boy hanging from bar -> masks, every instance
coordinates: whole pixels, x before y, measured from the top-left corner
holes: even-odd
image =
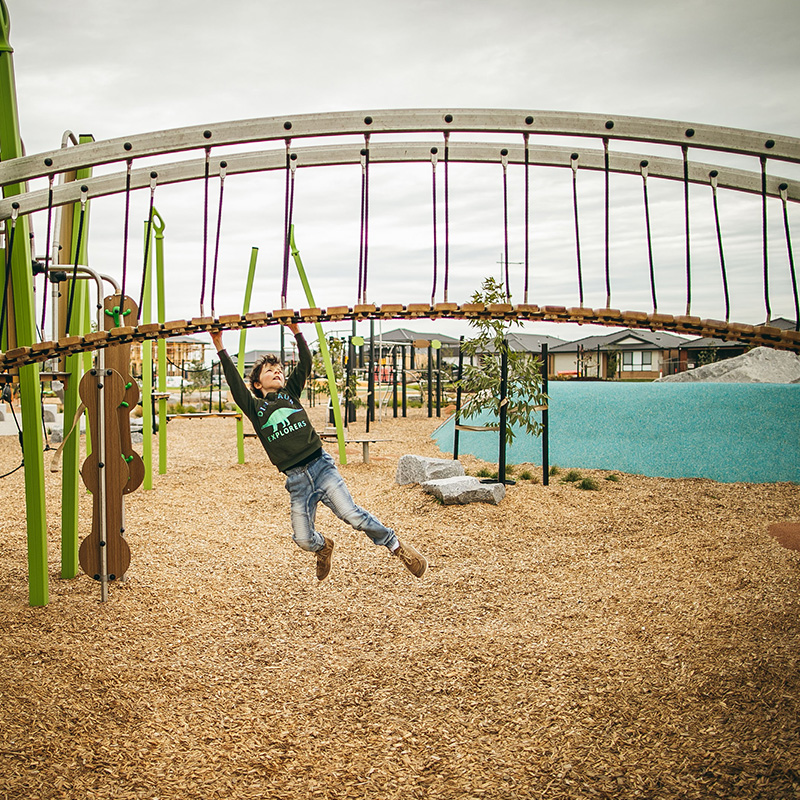
[[[298,353],[298,364],[287,381],[281,362],[274,355],[268,354],[257,360],[249,376],[251,394],[224,347],[221,330],[210,333],[235,402],[252,423],[256,433],[270,460],[286,477],[285,486],[290,495],[293,539],[300,549],[316,553],[316,577],[323,581],[330,573],[334,539],[323,536],[315,528],[316,512],[319,502],[324,503],[340,519],[355,529],[363,531],[376,545],[384,546],[401,561],[414,576],[421,577],[427,569],[427,561],[413,546],[399,541],[394,531],[355,503],[332,457],[323,450],[321,441],[300,402],[301,393],[312,368],[312,357],[308,346],[297,324],[290,323],[286,326],[295,336]]]

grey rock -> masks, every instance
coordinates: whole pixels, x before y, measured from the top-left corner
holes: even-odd
[[[422,483],[429,480],[461,476],[465,474],[464,468],[459,461],[451,459],[443,459],[431,458],[413,455],[404,455],[399,460],[396,475],[396,482],[402,485],[414,483]]]
[[[744,383],[793,383],[800,380],[800,356],[787,351],[781,351],[765,347],[757,347],[747,353],[680,373],[660,378],[660,382],[721,382]]]
[[[466,504],[476,502],[484,502],[496,505],[504,498],[506,491],[503,483],[483,483],[477,478],[470,476],[461,476],[432,480],[422,483],[422,489],[438,498],[444,505],[459,504]]]

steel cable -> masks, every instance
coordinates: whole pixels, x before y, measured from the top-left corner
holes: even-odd
[[[798,296],[798,289],[793,254],[788,215],[787,198],[788,184],[782,182],[779,187],[783,210],[784,227],[793,292],[795,311],[795,330],[800,332],[800,299]]]
[[[578,205],[577,182],[579,153],[571,153],[571,164],[573,175],[572,188],[573,186],[573,207],[576,249],[579,296],[580,307],[584,307],[584,300],[582,270],[581,252],[579,222]]]
[[[719,213],[717,192],[718,178],[718,170],[712,170],[709,174],[711,184],[714,216],[722,279],[725,302],[725,321],[728,322],[730,317],[730,309],[729,292],[726,265],[724,255],[722,234]]]
[[[640,163],[640,167],[643,183],[643,195],[645,216],[647,243],[650,276],[651,294],[653,306],[653,312],[657,314],[657,303],[653,253],[652,242],[650,213],[647,179],[648,175],[648,161],[643,159]]]
[[[212,317],[216,317],[215,308],[215,300],[216,284],[221,233],[221,223],[223,207],[223,200],[224,184],[227,165],[227,161],[221,161],[219,167],[219,176],[220,182],[215,243],[214,259],[212,273],[211,302],[211,313]]]
[[[154,171],[149,174],[151,179],[150,186],[150,198],[146,232],[141,286],[140,291],[138,308],[141,320],[142,308],[147,277],[149,250],[151,238],[154,206],[154,195],[156,186],[157,172]]]

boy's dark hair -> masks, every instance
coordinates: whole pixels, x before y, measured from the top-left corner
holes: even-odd
[[[256,397],[265,398],[260,388],[257,388],[253,385],[257,382],[260,382],[260,375],[262,370],[265,365],[276,366],[281,364],[280,360],[274,355],[268,353],[257,359],[252,368],[249,377],[249,381],[251,390]]]

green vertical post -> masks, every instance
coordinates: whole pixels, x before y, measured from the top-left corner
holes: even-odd
[[[33,606],[47,605],[49,598],[47,553],[47,533],[44,478],[43,439],[41,424],[41,389],[38,363],[20,367],[19,375],[22,404],[22,443],[25,465],[25,490],[29,587],[29,603]],[[19,217],[16,222],[14,250],[11,254],[10,267],[13,286],[14,318],[17,346],[32,346],[36,341],[36,327],[31,264],[30,229],[27,217]],[[13,60],[13,49],[10,44],[10,18],[4,0],[0,0],[0,161],[9,160],[23,156],[20,133]],[[21,194],[25,187],[18,184],[3,186],[3,197],[10,197]]]
[[[322,325],[318,322],[315,324],[318,340],[326,371],[335,423],[340,461],[342,465],[346,464],[346,453],[343,427],[334,371]],[[314,298],[299,253],[296,247],[294,239],[294,227],[293,224],[290,228],[290,245],[293,258],[308,302],[310,307],[315,308]]]
[[[248,314],[252,295],[258,251],[258,247],[252,247],[247,281],[242,314]],[[244,443],[244,427],[243,418],[237,419],[237,443],[238,463],[241,464],[245,463]],[[240,375],[244,376],[244,358],[246,347],[246,328],[240,331],[237,367]]]
[[[157,309],[158,321],[161,325],[166,321],[165,298],[164,248],[163,244],[165,224],[163,219],[154,207],[153,212],[153,228],[155,241]],[[160,397],[158,404],[159,474],[167,474],[167,397]],[[167,375],[166,341],[163,337],[157,340],[157,360],[158,392],[165,395],[167,391],[166,379]]]
[[[78,575],[78,537],[80,478],[80,425],[65,443],[62,456],[61,523],[61,577],[68,580]],[[92,368],[92,354],[87,352],[66,357],[65,370],[69,375],[64,392],[63,435],[67,435],[80,403],[79,386],[82,374]],[[79,238],[80,203],[75,203],[72,209],[72,225],[67,237],[61,240],[70,243],[65,248],[65,254],[71,263],[88,264],[89,207],[88,202],[85,210],[83,231]],[[87,280],[77,280],[75,288],[73,314],[70,324],[71,332],[84,333],[91,329],[90,312],[88,298],[89,288]],[[91,176],[91,169],[77,171],[76,182]],[[87,425],[86,446],[86,455],[90,454],[90,432]],[[92,141],[94,137],[88,135],[79,137],[80,143]],[[74,253],[78,238],[82,239],[80,253]],[[71,291],[71,284],[67,282],[65,291]]]
[[[152,451],[153,419],[153,404],[152,400],[153,384],[152,380],[153,370],[153,355],[152,342],[145,340],[142,344],[142,385],[141,389],[143,416],[143,459],[145,470],[143,485],[143,490],[152,490],[153,486]],[[140,310],[140,317],[142,324],[147,324],[151,321],[152,295],[151,265],[152,259],[152,252],[148,247],[148,260],[143,290],[142,308]],[[145,237],[147,232],[147,222],[145,222]]]

